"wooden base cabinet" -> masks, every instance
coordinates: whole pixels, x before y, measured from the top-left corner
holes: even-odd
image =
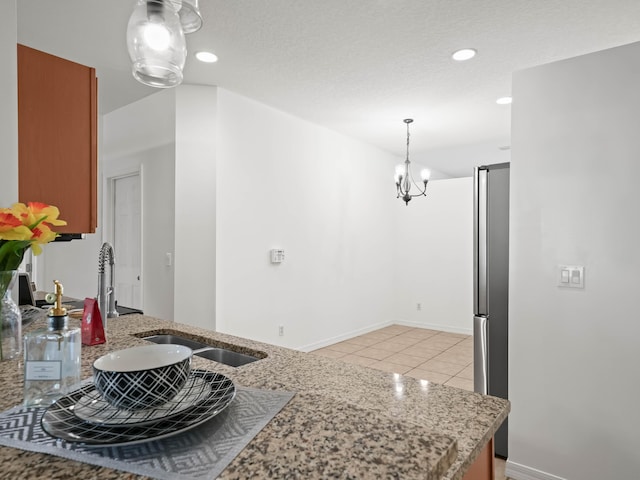
[[[492,438],[482,451],[476,460],[465,474],[462,480],[493,480],[495,468],[494,463],[494,444]]]
[[[78,64],[22,45],[18,45],[18,138],[19,170],[19,202],[37,201],[55,205],[60,209],[60,217],[68,222],[68,226],[55,228],[60,233],[94,233],[97,225],[97,82],[95,69]]]

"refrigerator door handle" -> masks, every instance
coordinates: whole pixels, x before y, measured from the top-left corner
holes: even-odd
[[[488,171],[486,167],[475,167],[474,172],[474,271],[474,314],[479,315],[488,315],[488,293],[487,289],[488,285],[487,274],[488,251],[487,234],[488,196],[487,184],[488,180]]]
[[[474,391],[483,394],[488,394],[488,317],[484,315],[474,315],[473,330],[474,352]]]

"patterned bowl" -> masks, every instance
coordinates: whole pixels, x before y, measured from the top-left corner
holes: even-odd
[[[93,364],[94,384],[96,389],[108,403],[118,408],[129,410],[138,410],[156,407],[172,399],[183,387],[190,373],[192,352],[190,348],[179,345],[164,344],[137,347],[111,352],[97,359]]]

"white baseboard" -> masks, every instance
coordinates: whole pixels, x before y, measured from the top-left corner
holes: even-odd
[[[383,322],[370,326],[352,331],[317,342],[294,348],[297,350],[304,352],[308,352],[330,345],[356,337],[397,323],[398,322],[387,321],[389,322]]]
[[[520,464],[507,460],[505,467],[505,475],[514,480],[565,480],[567,479],[545,472]]]

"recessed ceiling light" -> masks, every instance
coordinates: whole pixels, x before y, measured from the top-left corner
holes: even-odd
[[[507,105],[512,103],[512,97],[508,96],[504,97],[502,97],[497,99],[496,102],[497,104],[502,105]]]
[[[218,61],[218,58],[214,53],[205,51],[200,51],[195,54],[195,57],[199,60],[206,63],[214,63]]]
[[[466,48],[455,51],[452,55],[452,58],[457,61],[463,61],[468,60],[474,57],[477,53],[478,52],[474,49],[470,48]]]

